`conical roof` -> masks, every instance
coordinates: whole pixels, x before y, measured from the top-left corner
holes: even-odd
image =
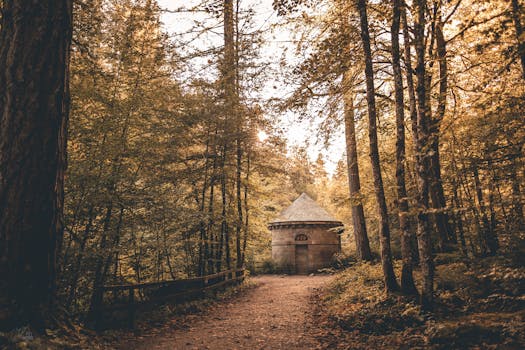
[[[294,222],[340,222],[333,218],[326,210],[321,207],[310,197],[306,193],[302,193],[289,207],[282,211],[279,217],[271,223]]]

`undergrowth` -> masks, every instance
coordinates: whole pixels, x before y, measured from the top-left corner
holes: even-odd
[[[439,264],[436,268],[436,305],[433,313],[422,313],[416,299],[396,294],[386,296],[384,292],[381,264],[359,263],[338,274],[335,280],[324,291],[320,296],[320,302],[317,307],[321,325],[325,330],[318,335],[325,349],[525,349],[525,267],[514,265],[508,257],[487,258],[475,263],[465,264],[462,258],[448,254],[435,258]],[[400,264],[396,262],[396,271],[399,276]],[[416,280],[420,280],[419,272],[415,271]]]
[[[140,311],[137,315],[135,330],[129,330],[116,328],[97,333],[78,324],[68,324],[52,330],[48,328],[45,333],[37,336],[31,333],[29,329],[21,329],[8,333],[0,333],[0,349],[14,350],[96,350],[122,348],[133,349],[137,338],[143,334],[156,334],[166,327],[173,328],[183,327],[186,316],[203,312],[217,302],[236,297],[241,293],[252,288],[255,284],[248,279],[240,285],[222,290],[214,294],[210,293],[207,297],[179,304],[166,304],[152,306],[148,309]]]

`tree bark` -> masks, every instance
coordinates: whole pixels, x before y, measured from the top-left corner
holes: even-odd
[[[521,188],[522,184],[519,173],[520,169],[523,169],[523,162],[521,154],[521,146],[517,144],[512,146],[513,152],[516,155],[512,158],[511,163],[510,173],[512,196],[512,209],[513,215],[512,215],[518,230],[522,230],[525,229],[525,221],[523,211],[522,194],[522,190]]]
[[[88,212],[87,222],[80,243],[75,261],[72,267],[72,277],[70,283],[68,297],[66,302],[66,306],[70,312],[72,310],[76,295],[76,291],[81,269],[83,258],[84,258],[85,248],[93,227],[94,211],[94,207],[92,203],[89,207]]]
[[[455,145],[452,145],[451,154],[451,164],[455,175],[453,176],[452,181],[453,206],[456,211],[454,216],[455,222],[455,226],[457,229],[459,236],[459,241],[461,245],[462,252],[466,259],[468,255],[464,232],[463,221],[463,207],[462,202],[459,195],[460,185],[461,179],[458,172],[459,172],[456,162],[454,150]]]
[[[395,98],[396,126],[396,173],[397,201],[399,216],[399,226],[401,238],[402,265],[401,284],[402,291],[406,294],[417,294],[417,290],[414,283],[413,274],[411,247],[410,243],[413,236],[409,229],[408,214],[408,199],[405,181],[405,163],[406,159],[405,152],[404,96],[402,75],[400,61],[400,46],[399,41],[400,21],[402,4],[402,0],[393,0],[393,13],[391,29],[391,39],[392,44],[391,49],[393,67]]]
[[[204,217],[205,212],[206,198],[206,194],[208,183],[209,170],[210,146],[210,137],[211,133],[209,129],[207,132],[207,136],[205,152],[205,164],[204,175],[201,193],[200,194],[200,203],[199,208],[202,218],[200,224],[200,231],[199,254],[199,259],[198,276],[202,276],[206,275],[207,262],[209,249],[208,246],[208,233],[206,230],[206,225]]]
[[[425,14],[426,5],[426,0],[414,0],[415,12],[415,21],[414,25],[416,56],[417,61],[416,70],[416,74],[417,82],[416,86],[417,104],[418,109],[417,114],[417,177],[418,189],[417,202],[418,208],[417,221],[418,225],[417,232],[417,237],[421,268],[423,276],[423,285],[421,295],[421,304],[423,309],[427,310],[431,310],[433,306],[433,292],[434,268],[432,252],[432,245],[428,211],[429,197],[429,182],[430,178],[429,169],[429,130],[428,126],[429,112],[429,104],[426,100],[427,96],[426,85],[425,46],[425,40],[424,31],[426,23]]]
[[[523,29],[522,24],[520,18],[520,14],[522,14],[522,11],[520,7],[519,0],[511,0],[512,10],[511,14],[514,23],[516,36],[518,47],[518,54],[520,58],[521,65],[522,71],[522,77],[525,81],[525,40],[523,40]]]
[[[450,242],[454,243],[457,242],[455,235],[449,221],[449,216],[446,210],[446,200],[443,187],[441,173],[441,165],[439,145],[440,129],[441,123],[445,115],[447,102],[448,78],[448,72],[446,42],[443,31],[444,22],[442,22],[440,5],[436,5],[436,23],[434,27],[435,31],[436,52],[437,56],[439,72],[439,91],[437,101],[438,103],[435,115],[431,118],[430,133],[430,142],[432,151],[430,158],[430,170],[431,174],[430,191],[430,195],[432,206],[435,211],[434,216],[439,235],[441,250],[446,251]]]
[[[242,198],[242,183],[241,179],[242,171],[242,154],[243,156],[241,141],[238,135],[237,144],[237,158],[236,181],[236,191],[237,213],[238,216],[236,226],[236,267],[241,268],[243,264],[242,257],[241,234],[243,226],[244,221],[243,217]]]
[[[56,253],[62,237],[63,189],[64,173],[66,165],[66,151],[69,102],[69,61],[72,27],[72,0],[27,1],[13,0],[3,4],[0,28],[0,150],[0,274],[0,299],[6,298],[8,302],[8,313],[10,320],[6,326],[0,319],[0,328],[15,327],[28,323],[36,329],[42,330],[52,314],[56,285]]]
[[[94,278],[93,279],[92,292],[88,314],[88,319],[92,326],[96,328],[100,326],[101,320],[101,308],[103,300],[103,290],[102,288],[105,282],[106,275],[105,270],[106,260],[110,258],[110,256],[108,247],[112,243],[108,243],[110,231],[111,221],[113,213],[113,203],[111,202],[107,205],[103,223],[103,229],[98,249],[99,254],[96,261]]]
[[[404,42],[404,50],[405,72],[409,102],[409,117],[411,122],[410,124],[412,133],[414,158],[416,166],[413,168],[417,168],[418,157],[417,144],[418,133],[417,118],[417,104],[415,92],[415,86],[413,77],[414,71],[412,65],[412,59],[411,48],[412,44],[409,32],[409,27],[407,21],[407,9],[405,5],[401,9],[401,18]],[[413,261],[418,261],[419,257],[416,238],[414,236],[411,241],[411,252],[413,257]]]
[[[379,232],[381,256],[386,292],[391,292],[399,290],[399,289],[393,268],[390,244],[390,235],[388,219],[388,215],[383,183],[380,166],[380,159],[378,146],[377,127],[377,118],[375,98],[374,76],[367,14],[367,5],[366,0],[358,0],[357,5],[360,18],[361,36],[363,47],[365,63],[366,89],[369,127],[368,130],[370,146],[370,157],[374,181],[374,186],[378,208],[378,215],[380,219]]]
[[[484,200],[482,188],[477,164],[473,164],[473,172],[475,189],[482,221],[482,226],[481,230],[482,234],[482,252],[485,252],[492,256],[496,254],[499,244],[496,234],[493,230],[487,214],[487,207]]]
[[[234,51],[234,73],[235,77],[234,86],[235,90],[234,97],[234,110],[236,118],[236,192],[237,212],[236,233],[236,267],[240,268],[244,265],[243,256],[243,250],[241,240],[242,231],[244,227],[243,208],[242,185],[242,163],[244,151],[243,148],[243,141],[242,137],[243,133],[243,116],[239,108],[239,83],[240,79],[239,70],[239,15],[239,0],[236,0],[235,15],[232,19],[234,23],[233,27],[235,28],[234,33],[235,40]]]
[[[236,96],[237,90],[236,85],[237,77],[235,45],[235,21],[233,0],[224,0],[223,4],[224,18],[224,55],[222,65],[222,80],[224,91],[225,110],[224,111],[223,148],[221,163],[221,172],[222,216],[220,244],[216,263],[218,272],[220,270],[222,261],[222,252],[225,248],[226,266],[231,269],[229,226],[227,215],[227,171],[226,167],[229,150],[229,135],[226,134],[230,130],[232,117],[235,122],[237,122],[237,100]]]
[[[457,211],[455,218],[456,225],[459,235],[459,240],[461,247],[462,252],[465,257],[468,258],[468,254],[467,250],[465,237],[464,232],[463,223],[462,206],[459,198],[458,191],[457,179],[453,179],[453,199],[455,207]]]
[[[212,168],[210,176],[210,186],[208,200],[208,209],[207,211],[208,215],[207,228],[208,242],[205,246],[206,254],[205,252],[207,263],[207,273],[213,274],[215,268],[214,259],[217,248],[216,234],[214,233],[215,219],[214,220],[215,211],[214,206],[215,200],[214,196],[217,176],[217,140],[218,128],[216,128],[214,133],[214,137],[212,143],[212,154],[214,155],[214,159],[212,164]]]
[[[245,209],[244,233],[242,245],[242,253],[241,251],[242,257],[241,259],[243,267],[245,263],[247,243],[249,233],[250,223],[250,211],[248,195],[249,195],[249,187],[251,171],[251,150],[248,148],[247,157],[246,172],[245,176],[244,191],[244,196],[243,201]]]
[[[401,18],[403,30],[404,44],[404,56],[406,75],[407,85],[407,89],[409,100],[409,114],[411,122],[411,128],[413,136],[414,144],[414,153],[417,158],[417,142],[416,144],[417,136],[417,105],[415,93],[415,88],[413,76],[412,58],[411,49],[410,35],[407,20],[406,7],[403,6],[401,10]]]
[[[345,85],[344,100],[345,135],[347,159],[348,176],[354,233],[354,237],[356,246],[356,255],[359,260],[368,261],[372,259],[366,225],[360,190],[360,179],[358,161],[355,124],[354,117],[353,93],[350,90],[348,72],[344,72],[343,81]]]

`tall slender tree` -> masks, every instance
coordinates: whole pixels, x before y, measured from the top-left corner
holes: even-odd
[[[356,134],[354,116],[354,102],[352,87],[352,80],[349,76],[351,72],[345,72],[343,75],[344,93],[343,91],[344,107],[344,118],[348,176],[349,187],[352,213],[352,219],[354,231],[354,236],[356,247],[356,254],[358,259],[368,261],[372,259],[368,236],[367,232],[363,206],[361,198],[359,169],[357,151]]]
[[[230,237],[230,226],[228,221],[227,198],[227,179],[228,173],[226,167],[227,160],[230,149],[230,136],[229,131],[231,127],[237,131],[234,136],[238,139],[236,143],[236,162],[237,168],[241,166],[242,151],[240,141],[240,134],[239,121],[237,120],[238,112],[238,97],[237,80],[238,74],[236,60],[236,46],[235,33],[236,22],[235,9],[233,0],[224,0],[223,6],[224,20],[224,51],[221,71],[225,106],[224,113],[224,124],[223,151],[221,167],[222,220],[221,227],[221,241],[225,250],[227,268],[231,268]],[[240,169],[236,170],[237,192],[240,196]],[[236,231],[237,236],[236,238],[240,238],[240,231]],[[240,241],[236,239],[237,247],[240,247]],[[240,222],[235,227],[240,228]],[[217,263],[220,264],[220,258]]]
[[[444,35],[444,25],[442,16],[443,6],[442,2],[435,2],[434,3],[433,35],[436,48],[435,53],[438,63],[438,76],[439,80],[438,84],[437,105],[435,113],[429,113],[429,128],[430,146],[432,150],[429,161],[431,180],[429,186],[429,190],[432,207],[436,213],[433,216],[436,224],[441,250],[447,250],[449,243],[453,243],[457,242],[453,229],[449,221],[449,215],[447,211],[447,205],[442,181],[441,168],[440,141],[441,125],[445,115],[447,105],[448,83],[447,44]],[[426,94],[430,94],[429,90]]]
[[[402,267],[401,282],[401,287],[402,291],[408,294],[416,294],[417,292],[413,279],[412,266],[411,241],[412,235],[410,232],[408,218],[408,198],[405,181],[405,129],[404,98],[402,74],[400,60],[400,52],[399,35],[401,18],[402,0],[394,0],[391,30],[391,39],[392,43],[391,48],[394,78],[396,126],[396,174],[397,196],[397,202],[399,214],[399,226],[401,234]]]
[[[429,182],[430,178],[429,169],[429,159],[430,155],[429,142],[429,104],[427,100],[425,54],[425,31],[426,19],[425,17],[427,4],[425,0],[415,0],[414,5],[415,19],[414,26],[416,57],[417,62],[416,69],[416,74],[417,82],[416,86],[417,104],[417,149],[416,160],[418,192],[417,197],[418,212],[417,217],[417,235],[420,263],[422,270],[424,280],[421,295],[421,303],[423,308],[428,310],[432,308],[433,300],[433,287],[434,271],[432,251],[432,245],[429,218]]]
[[[368,112],[368,131],[370,147],[370,157],[373,175],[375,192],[376,196],[379,220],[379,233],[382,265],[386,290],[390,293],[399,289],[393,268],[390,241],[390,235],[387,206],[385,197],[383,181],[381,173],[377,131],[377,115],[375,97],[374,77],[367,11],[367,0],[357,0],[357,8],[359,13],[361,32],[361,37],[364,55],[365,67],[366,89]]]

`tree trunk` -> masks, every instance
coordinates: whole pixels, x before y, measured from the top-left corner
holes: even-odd
[[[489,191],[489,199],[488,197],[489,202],[490,222],[492,232],[496,233],[497,225],[497,218],[495,210],[495,188],[496,180],[494,176],[492,161],[490,158],[487,159],[488,171],[490,174],[490,178],[488,183]],[[487,147],[488,151],[491,147]]]
[[[101,314],[101,308],[103,300],[103,292],[102,288],[105,281],[105,275],[104,271],[106,255],[108,255],[108,238],[113,210],[113,203],[110,202],[106,208],[106,213],[104,219],[103,229],[98,250],[99,255],[96,260],[95,271],[93,282],[92,292],[88,314],[88,319],[92,326],[97,327],[100,325],[102,315]]]
[[[242,171],[242,148],[241,141],[238,134],[237,145],[237,158],[236,181],[236,192],[237,212],[238,216],[236,226],[236,267],[239,268],[243,266],[242,256],[241,235],[244,221],[243,217],[242,198],[242,183],[241,179]]]
[[[213,274],[215,266],[214,263],[215,252],[217,248],[216,234],[214,232],[215,221],[214,217],[215,213],[214,205],[215,201],[214,195],[215,191],[215,187],[217,175],[217,147],[216,143],[218,130],[216,128],[213,143],[212,153],[214,156],[210,178],[210,186],[208,200],[208,217],[207,228],[208,242],[205,246],[205,252],[207,263],[207,273]]]
[[[242,241],[241,237],[244,226],[243,209],[242,184],[242,161],[244,152],[243,149],[243,142],[242,138],[243,132],[243,116],[238,107],[239,93],[239,83],[240,79],[239,72],[239,46],[240,42],[239,37],[239,0],[236,0],[235,13],[235,17],[233,18],[235,30],[234,63],[235,85],[234,104],[234,108],[236,119],[236,154],[237,158],[236,167],[236,192],[237,212],[236,235],[236,267],[240,268],[244,265]]]
[[[204,218],[206,198],[206,193],[208,184],[209,166],[209,162],[210,154],[209,150],[210,146],[210,130],[207,131],[207,136],[205,152],[205,165],[204,176],[201,193],[200,194],[200,200],[199,211],[202,216],[199,229],[200,233],[199,242],[199,257],[198,276],[202,276],[206,275],[206,260],[208,256],[208,235],[206,229],[206,224]]]
[[[411,128],[413,136],[414,149],[414,153],[417,158],[417,103],[415,93],[415,89],[413,77],[412,59],[411,50],[410,36],[409,31],[407,20],[406,8],[404,5],[401,9],[401,18],[403,30],[404,44],[404,57],[406,73],[407,87],[408,94],[409,100],[409,112],[411,123]]]
[[[237,76],[236,53],[235,30],[235,16],[233,0],[223,0],[224,22],[224,55],[221,70],[224,93],[225,111],[224,109],[223,149],[221,169],[222,171],[221,181],[222,203],[222,216],[220,246],[217,258],[217,269],[220,270],[222,255],[222,248],[225,247],[226,263],[228,268],[231,268],[229,225],[227,215],[227,177],[228,173],[226,167],[229,148],[230,137],[227,133],[232,127],[231,123],[232,119],[237,125],[239,124],[237,106]],[[237,138],[241,136],[236,135]]]
[[[245,180],[244,187],[244,197],[243,199],[245,210],[244,235],[242,245],[242,266],[244,266],[246,253],[247,243],[249,233],[250,215],[249,205],[248,201],[250,176],[251,174],[251,153],[250,148],[247,153],[247,160]]]
[[[523,169],[522,161],[521,156],[521,149],[520,145],[513,145],[512,147],[515,154],[511,161],[511,173],[510,180],[511,178],[512,200],[512,209],[514,220],[519,230],[525,229],[525,221],[523,213],[522,194],[520,178],[519,173],[520,169]]]
[[[69,53],[72,29],[72,0],[28,1],[13,0],[3,4],[0,28],[0,150],[0,274],[0,299],[7,298],[9,321],[7,325],[0,318],[0,328],[15,327],[28,323],[38,330],[42,330],[47,320],[51,318],[56,287],[56,260],[57,248],[62,239],[63,185],[66,162],[66,151],[69,102]]]
[[[441,17],[441,9],[436,8],[437,14],[435,29],[435,35],[436,49],[439,71],[439,88],[437,109],[434,117],[431,118],[430,133],[430,141],[432,152],[430,158],[430,170],[431,174],[430,191],[430,196],[432,207],[435,211],[434,216],[439,235],[441,250],[446,251],[450,242],[455,243],[457,242],[452,228],[449,221],[449,216],[446,210],[446,200],[443,187],[441,175],[441,166],[439,146],[440,129],[441,123],[445,115],[447,102],[448,78],[448,73],[446,43],[443,31],[443,23]]]
[[[499,246],[498,237],[497,239],[496,233],[492,230],[492,226],[489,221],[489,217],[487,214],[487,208],[483,197],[483,193],[477,164],[473,164],[473,169],[474,181],[475,189],[482,221],[482,243],[484,246],[481,252],[485,251],[491,256],[495,255]]]
[[[365,63],[366,90],[368,110],[370,153],[370,157],[374,181],[374,186],[378,207],[378,215],[380,219],[379,231],[381,255],[385,286],[387,292],[391,292],[399,290],[399,289],[393,268],[390,244],[390,235],[388,219],[388,215],[383,183],[380,166],[380,159],[378,146],[377,127],[377,119],[375,99],[374,77],[368,25],[367,10],[366,0],[358,0],[357,5],[360,18],[361,36],[363,47]]]
[[[80,242],[79,251],[78,249],[76,260],[72,267],[72,277],[70,283],[68,297],[66,302],[66,306],[70,312],[72,310],[76,296],[76,291],[79,278],[86,245],[90,235],[93,226],[94,212],[94,207],[91,203],[88,212],[88,216],[86,225]]]
[[[407,23],[407,10],[406,6],[401,6],[401,18],[404,42],[404,50],[405,72],[407,84],[407,89],[409,100],[409,116],[411,123],[411,129],[412,133],[414,158],[416,166],[413,168],[417,168],[418,159],[417,142],[418,134],[417,127],[417,105],[413,75],[414,71],[412,66],[411,41],[408,24]],[[411,248],[411,253],[413,257],[413,261],[418,262],[419,258],[419,254],[417,248],[417,242],[415,237],[412,237],[410,244]],[[415,170],[414,172],[408,174],[415,174]]]
[[[365,219],[360,190],[360,179],[358,161],[355,124],[354,115],[353,94],[350,90],[348,72],[345,72],[343,79],[345,85],[344,100],[345,136],[346,143],[347,161],[349,187],[352,212],[352,216],[356,249],[356,255],[359,260],[368,261],[372,259],[367,232]]]
[[[519,0],[511,0],[512,6],[512,11],[511,13],[515,28],[516,36],[518,47],[518,52],[520,59],[522,70],[522,77],[525,81],[525,41],[523,38],[523,28],[521,23],[520,16],[523,13],[520,7]]]
[[[451,163],[454,174],[452,181],[452,190],[453,198],[452,196],[453,206],[455,209],[454,217],[455,221],[455,226],[454,226],[457,230],[459,235],[459,239],[463,255],[468,259],[468,255],[463,224],[463,205],[459,195],[460,186],[459,182],[462,181],[459,175],[459,171],[456,163],[454,146],[452,143],[451,152]]]
[[[417,202],[418,208],[417,221],[418,225],[417,232],[417,237],[421,268],[423,276],[423,285],[421,295],[421,304],[423,309],[427,310],[431,310],[433,306],[433,290],[434,270],[431,235],[428,210],[429,198],[429,131],[428,127],[429,109],[429,103],[427,103],[425,55],[425,39],[424,32],[426,20],[425,18],[426,0],[415,0],[415,21],[414,25],[416,56],[417,61],[416,72],[417,83],[416,88],[418,113],[417,114],[417,177],[418,189]]]
[[[392,45],[391,49],[393,66],[395,97],[396,125],[396,174],[397,196],[399,216],[399,224],[401,239],[402,265],[401,284],[402,291],[407,294],[417,294],[417,290],[414,283],[413,274],[411,247],[410,243],[412,235],[409,229],[408,216],[408,199],[405,182],[405,150],[404,99],[402,75],[400,61],[399,35],[401,10],[402,4],[401,0],[394,0],[393,5],[393,13],[391,31]]]
[[[453,199],[455,207],[457,211],[455,218],[456,226],[459,234],[459,238],[463,255],[468,259],[468,254],[466,244],[464,233],[462,213],[462,206],[459,198],[458,191],[457,178],[453,182]]]

